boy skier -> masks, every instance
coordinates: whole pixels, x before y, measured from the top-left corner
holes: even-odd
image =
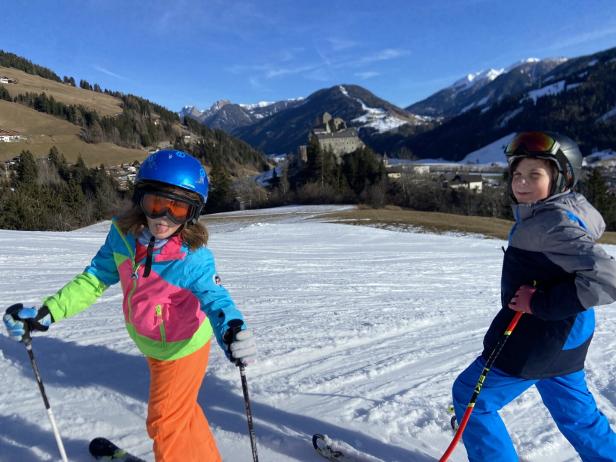
[[[515,224],[510,232],[509,244],[504,257],[501,282],[502,308],[494,319],[484,339],[484,352],[456,380],[453,386],[453,396],[456,415],[460,421],[487,359],[516,311],[525,313],[498,357],[484,384],[465,431],[463,438],[470,461],[510,462],[519,459],[498,411],[534,384],[559,429],[585,461],[616,461],[616,436],[607,419],[598,409],[585,381],[584,362],[593,335],[595,320],[593,306],[609,304],[616,300],[616,261],[595,243],[604,231],[605,225],[601,215],[582,195],[571,191],[578,181],[581,170],[582,156],[577,145],[566,136],[547,132],[525,132],[517,135],[505,150],[508,159]]]

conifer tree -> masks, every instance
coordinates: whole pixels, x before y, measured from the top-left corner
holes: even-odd
[[[23,150],[19,157],[19,163],[17,169],[17,178],[20,183],[27,184],[35,184],[38,177],[38,168],[36,162],[32,153],[27,150]]]

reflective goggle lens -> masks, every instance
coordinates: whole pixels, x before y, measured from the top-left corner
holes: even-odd
[[[542,132],[525,132],[516,136],[507,147],[505,151],[506,154],[514,154],[521,150],[523,150],[529,153],[540,152],[544,152],[546,153],[551,152],[556,142],[552,137]]]
[[[150,218],[159,218],[166,215],[173,221],[177,223],[184,223],[188,218],[191,211],[191,204],[178,200],[165,197],[150,193],[147,193],[142,196],[141,203],[142,210]]]

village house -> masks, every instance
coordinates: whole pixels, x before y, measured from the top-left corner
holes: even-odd
[[[4,129],[0,128],[0,142],[17,142],[22,140],[26,138],[24,137],[17,132],[12,130]]]
[[[140,161],[135,161],[131,163],[125,163],[118,165],[110,166],[106,168],[106,173],[114,178],[118,183],[120,191],[125,191],[129,190],[131,185],[134,184],[140,164]]]
[[[444,179],[443,183],[450,188],[455,189],[466,189],[480,193],[482,192],[483,184],[483,180],[481,175],[477,174],[456,173],[452,175],[447,175]]]

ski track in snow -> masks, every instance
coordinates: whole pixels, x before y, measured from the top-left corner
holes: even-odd
[[[317,461],[310,438],[317,431],[384,461],[437,461],[452,439],[447,410],[453,380],[482,350],[482,338],[500,303],[499,286],[503,240],[397,231],[298,220],[297,211],[311,217],[311,208],[292,209],[296,214],[287,220],[278,211],[275,220],[268,222],[268,212],[262,212],[263,221],[248,225],[212,224],[210,245],[216,256],[218,271],[257,337],[260,361],[247,369],[260,458],[263,462]],[[70,461],[89,461],[87,443],[92,437],[105,436],[147,460],[154,460],[144,423],[147,410],[148,366],[124,331],[119,287],[110,288],[97,304],[73,318],[54,325],[46,335],[36,335],[32,345]],[[108,228],[107,222],[72,232],[21,232],[0,230],[0,307],[19,302],[36,304],[81,272],[103,242]],[[50,461],[60,458],[24,346],[9,339],[3,328],[0,335],[0,461]],[[226,361],[220,349],[215,345],[200,397],[225,461],[252,461],[238,370]],[[501,412],[523,461],[567,462],[581,460],[557,430],[533,388]],[[601,409],[616,426],[616,305],[597,308],[597,331],[587,361],[588,383]],[[467,461],[464,446],[460,443],[450,461]],[[604,247],[616,256],[616,247]]]

